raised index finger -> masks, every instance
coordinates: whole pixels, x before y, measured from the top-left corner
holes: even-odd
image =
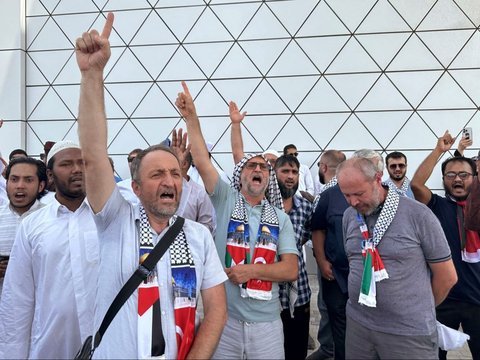
[[[109,12],[107,16],[106,22],[103,29],[101,36],[103,38],[104,38],[108,39],[111,33],[113,27],[114,15],[112,12]]]
[[[191,97],[191,95],[189,91],[188,87],[185,81],[182,81],[181,83],[185,94]]]

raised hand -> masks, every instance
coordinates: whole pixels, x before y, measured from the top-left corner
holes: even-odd
[[[183,164],[187,155],[190,151],[191,146],[187,144],[187,132],[183,133],[183,129],[179,129],[178,132],[175,128],[172,132],[172,136],[171,147],[172,150],[176,155],[181,165]]]
[[[473,144],[473,140],[471,139],[472,138],[468,139],[463,136],[459,142],[458,147],[458,151],[463,155],[465,149],[469,147]]]
[[[236,103],[232,101],[230,101],[229,104],[229,112],[230,118],[232,123],[239,123],[243,120],[247,113],[246,111],[242,113],[241,114]]]
[[[81,72],[92,71],[103,71],[103,70],[109,59],[111,54],[109,39],[113,26],[114,17],[113,13],[108,13],[106,21],[101,36],[96,29],[88,32],[84,32],[80,38],[77,38],[75,50],[76,54],[77,63]]]
[[[185,81],[181,82],[183,88],[183,92],[179,92],[175,103],[177,107],[181,114],[186,120],[193,116],[193,117],[197,117],[196,110],[193,100]]]
[[[437,143],[436,148],[441,151],[445,152],[451,149],[451,148],[455,142],[456,138],[452,137],[448,130],[447,129],[443,136],[439,137]]]

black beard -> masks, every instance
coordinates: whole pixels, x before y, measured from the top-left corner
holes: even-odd
[[[319,172],[319,182],[324,185],[325,185],[325,175],[323,173]]]
[[[298,188],[298,182],[293,188],[289,189],[283,184],[284,183],[278,182],[279,187],[281,195],[283,199],[287,199],[293,197],[293,196],[296,192]]]

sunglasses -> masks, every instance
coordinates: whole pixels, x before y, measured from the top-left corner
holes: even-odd
[[[130,164],[135,158],[136,157],[128,157],[127,159]]]
[[[406,168],[406,164],[393,164],[389,165],[389,168],[392,169],[396,169],[397,167],[401,169],[402,169]]]
[[[259,165],[260,169],[264,171],[269,169],[269,167],[267,163],[253,162],[247,162],[245,165],[246,168],[250,170],[255,170]]]
[[[457,176],[461,179],[464,180],[471,176],[472,176],[472,174],[464,171],[459,172],[455,172],[451,171],[444,174],[444,178],[448,179],[449,180],[454,180]]]

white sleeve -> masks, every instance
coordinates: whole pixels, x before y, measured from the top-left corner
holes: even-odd
[[[312,195],[314,195],[315,191],[313,180],[309,167],[305,165],[305,175],[304,179],[306,190],[306,191]]]
[[[32,263],[32,249],[24,228],[22,223],[17,232],[16,238],[13,245],[7,270],[4,281],[3,290],[0,305],[0,358],[15,359],[23,359],[28,358],[30,350],[30,338],[35,306],[35,294],[34,273]]]

